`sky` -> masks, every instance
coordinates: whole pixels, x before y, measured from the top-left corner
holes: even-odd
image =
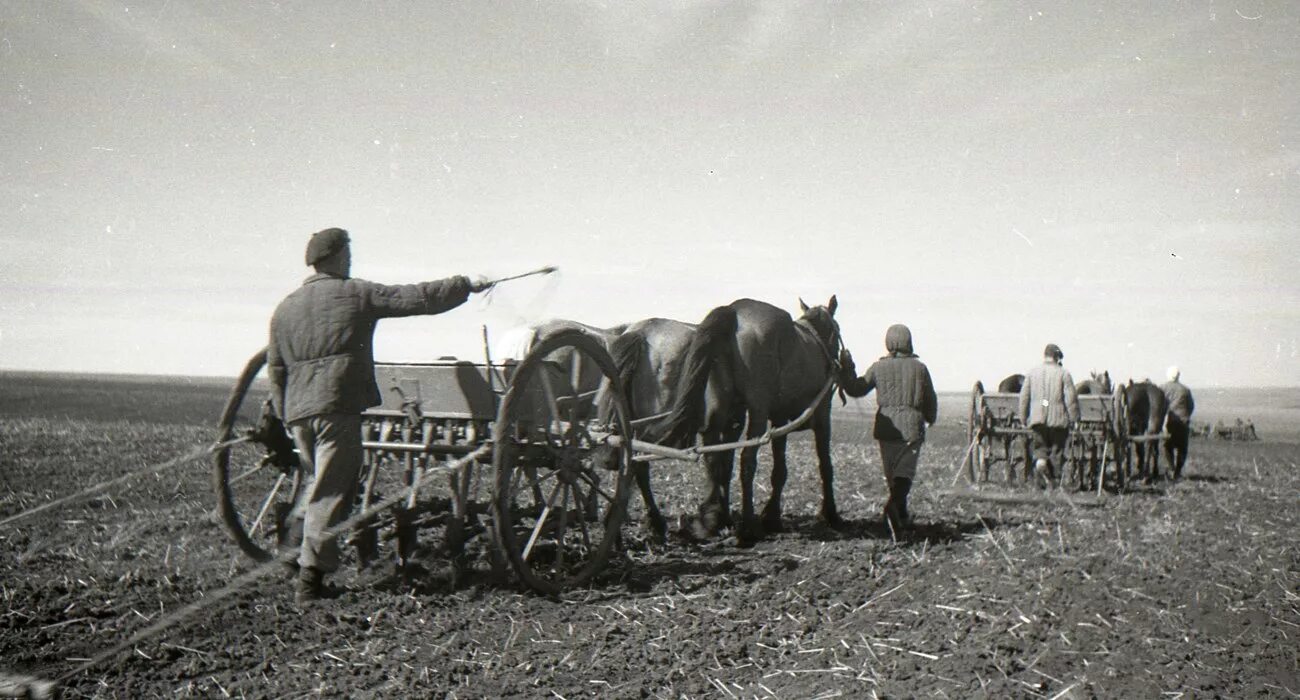
[[[1058,343],[1075,378],[1106,368],[1117,378],[1160,377],[1174,363],[1191,386],[1300,386],[1300,2],[1218,2],[656,2],[21,2],[0,3],[0,369],[232,376],[265,343],[270,313],[310,272],[301,259],[310,232],[335,225],[352,231],[355,276],[391,284],[463,274],[501,275],[557,264],[557,276],[514,283],[441,316],[383,321],[376,338],[376,358],[395,362],[482,356],[482,325],[496,338],[515,325],[559,316],[602,326],[655,316],[697,321],[713,307],[750,296],[791,310],[838,296],[841,330],[859,365],[882,353],[885,328],[906,322],[940,390],[965,390],[1037,364],[1045,342]]]

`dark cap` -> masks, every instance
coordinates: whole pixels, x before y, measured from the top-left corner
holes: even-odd
[[[315,265],[344,249],[349,243],[347,231],[340,228],[328,228],[313,234],[306,248],[305,259],[307,265]]]
[[[1057,360],[1062,360],[1064,356],[1059,346],[1053,343],[1050,343],[1045,346],[1044,353],[1044,357],[1051,357]]]

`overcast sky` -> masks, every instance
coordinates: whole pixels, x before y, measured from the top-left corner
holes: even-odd
[[[1158,379],[1175,362],[1191,385],[1300,385],[1300,3],[1290,2],[617,2],[0,2],[0,247],[0,368],[231,376],[262,343],[274,305],[307,275],[302,250],[311,231],[337,225],[352,231],[356,277],[406,283],[460,273],[504,274],[555,263],[563,272],[548,282],[524,282],[440,317],[383,322],[376,347],[379,360],[481,355],[481,323],[497,335],[517,323],[556,315],[604,326],[654,315],[697,321],[712,307],[747,295],[790,309],[838,294],[844,337],[861,364],[882,352],[885,327],[907,322],[940,388],[963,390],[1035,364],[1045,342],[1059,343],[1076,378],[1093,368]]]

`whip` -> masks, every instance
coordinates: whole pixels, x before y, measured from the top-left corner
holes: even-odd
[[[488,280],[488,284],[495,285],[504,282],[515,280],[538,275],[545,275],[557,272],[559,268],[556,266],[545,266],[532,271],[496,279]]]

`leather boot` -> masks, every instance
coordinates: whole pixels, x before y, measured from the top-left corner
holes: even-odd
[[[911,479],[900,477],[894,477],[891,491],[891,495],[895,505],[895,508],[905,528],[911,525],[911,517],[908,508],[908,497],[912,483]]]

